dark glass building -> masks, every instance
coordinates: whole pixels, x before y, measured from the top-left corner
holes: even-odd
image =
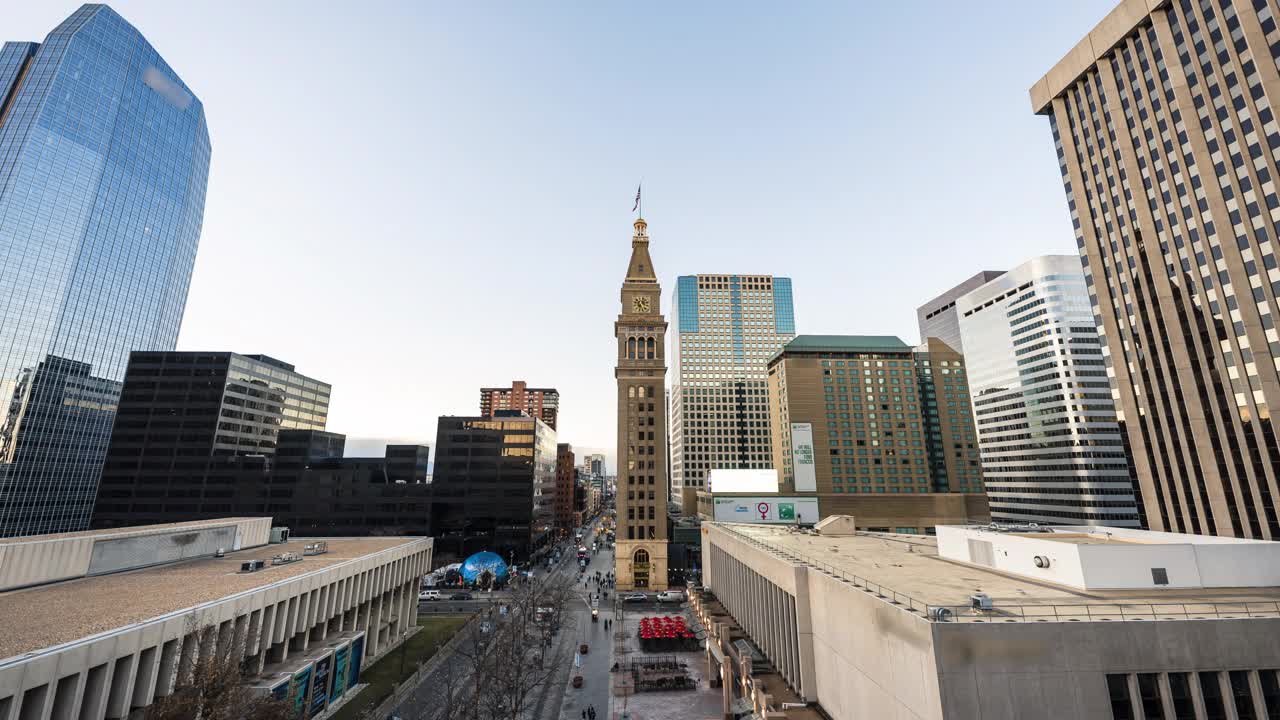
[[[331,385],[297,373],[294,366],[264,355],[243,355],[227,352],[136,352],[131,355],[102,475],[93,521],[94,527],[113,527],[149,522],[166,522],[213,516],[228,510],[233,497],[244,499],[233,487],[246,470],[269,475],[280,461],[287,465],[290,457],[276,457],[278,451],[292,454],[295,466],[299,459],[342,457],[344,437],[324,432]],[[302,432],[286,446],[281,435],[290,429]],[[217,501],[215,510],[204,505],[206,501]],[[251,514],[242,504],[234,504],[239,511]]]
[[[476,551],[489,550],[518,559],[537,554],[552,538],[557,458],[556,433],[542,421],[517,411],[498,411],[495,417],[440,417],[438,424],[430,519],[431,535],[436,538],[436,558],[463,558]]]
[[[137,30],[105,5],[84,5],[49,34],[43,43],[9,42],[0,47],[0,401],[8,404],[0,424],[0,536],[72,531],[87,528],[129,352],[136,349],[170,349],[175,346],[202,224],[210,154],[209,136],[201,103]]]
[[[379,535],[402,536],[426,536],[430,487],[427,481],[428,446],[388,445],[384,458],[342,458],[346,439],[344,435],[314,430],[280,430],[275,455],[217,456],[196,469],[134,476],[129,482],[119,477],[103,484],[93,519],[94,528],[110,528],[235,516],[270,516],[297,535],[354,537]],[[162,457],[153,444],[149,451]]]

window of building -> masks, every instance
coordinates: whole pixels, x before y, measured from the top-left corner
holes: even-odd
[[[1136,720],[1129,693],[1127,676],[1123,674],[1108,674],[1106,677],[1112,710],[1113,720]]]

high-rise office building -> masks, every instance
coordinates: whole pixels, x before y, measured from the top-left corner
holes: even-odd
[[[493,550],[506,558],[524,559],[549,546],[555,515],[553,501],[556,482],[557,454],[556,434],[546,423],[517,411],[502,410],[492,417],[440,417],[438,422],[436,456],[431,487],[430,532],[444,556],[459,560],[479,550]]]
[[[666,410],[664,406],[666,321],[660,310],[661,290],[650,257],[646,221],[635,220],[631,256],[620,295],[621,309],[614,326],[617,343],[617,469],[615,574],[618,590],[645,588],[661,590],[667,588],[668,531],[666,473]]]
[[[974,435],[962,357],[936,338],[924,347],[916,349],[893,336],[829,336],[799,335],[775,354],[768,364],[769,397],[773,419],[772,439],[777,471],[777,492],[784,497],[815,498],[818,516],[853,515],[859,528],[907,533],[926,533],[939,524],[985,522],[990,518],[982,486],[978,447]],[[715,487],[699,494],[699,515],[714,519]]]
[[[969,380],[992,519],[1001,522],[1141,527],[1122,434],[1119,426],[1086,285],[1078,257],[1057,255],[1036,257],[955,300],[965,343]]]
[[[796,335],[791,279],[764,275],[728,275],[702,274],[678,277],[672,300],[672,315],[677,323],[671,335],[672,367],[670,417],[671,470],[672,500],[680,504],[684,516],[697,513],[697,491],[705,487],[708,474],[713,469],[761,469],[773,467],[765,364],[774,353]]]
[[[553,388],[528,388],[526,382],[516,380],[507,388],[480,388],[480,411],[482,416],[491,417],[499,410],[513,410],[522,411],[541,420],[553,430],[557,427],[559,403],[559,392]]]
[[[0,421],[0,536],[81,530],[87,527],[129,352],[138,349],[172,349],[176,342],[201,229],[211,146],[201,103],[137,30],[106,5],[83,5],[49,34],[44,43],[8,42],[0,49],[0,296],[0,399],[9,404]]]
[[[244,355],[228,352],[132,352],[101,477],[93,519],[95,527],[191,520],[233,512],[252,512],[251,508],[202,510],[199,500],[230,496],[228,479],[247,466],[270,472],[283,430],[324,431],[327,419],[331,385],[295,372],[294,366],[264,355]],[[342,442],[328,449],[318,444],[312,452],[342,457]],[[327,436],[322,431],[311,438],[315,442]]]
[[[956,299],[1002,275],[1004,271],[993,271],[987,270],[978,273],[954,287],[920,306],[917,310],[918,323],[921,342],[925,343],[931,336],[941,340],[948,346],[963,355],[964,349],[959,326],[959,320],[956,310]]]
[[[1280,339],[1276,327],[1280,273],[1276,260],[1280,199],[1274,184],[1280,175],[1280,138],[1273,110],[1280,101],[1280,37],[1274,1],[1125,0],[1029,91],[1034,111],[1048,116],[1097,325],[1102,328],[1119,418],[1125,426],[1148,523],[1153,529],[1280,540],[1276,501],[1280,493],[1280,448],[1272,411],[1280,406]]]
[[[583,464],[583,471],[589,475],[603,477],[605,474],[605,456],[602,454],[589,454],[584,457]]]

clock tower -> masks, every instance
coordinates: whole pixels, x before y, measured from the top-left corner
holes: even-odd
[[[617,455],[616,506],[617,514],[615,574],[618,590],[662,590],[667,588],[668,550],[667,515],[665,377],[665,332],[668,325],[660,312],[660,288],[650,258],[646,223],[641,217],[635,221],[630,261],[621,291],[621,310],[614,327],[617,340]]]

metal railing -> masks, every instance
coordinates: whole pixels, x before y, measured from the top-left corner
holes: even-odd
[[[808,565],[931,622],[1079,622],[1256,618],[1280,618],[1280,601],[1205,602],[1201,603],[1068,603],[1012,604],[998,603],[990,609],[982,609],[967,605],[944,605],[930,604],[801,552],[780,547],[721,524],[718,529],[774,555]],[[882,537],[876,534],[859,532],[870,537]]]

